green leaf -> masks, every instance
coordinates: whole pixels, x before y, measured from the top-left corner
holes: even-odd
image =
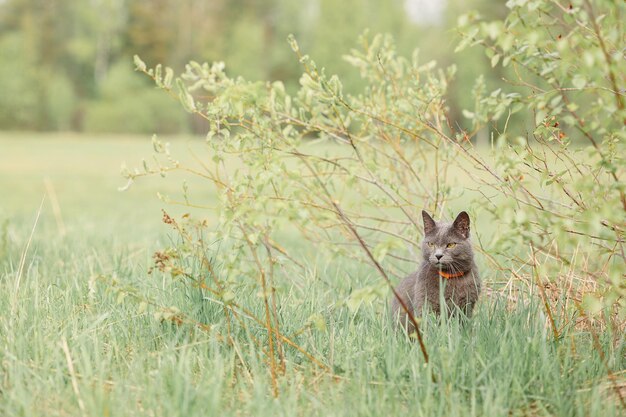
[[[195,102],[193,96],[187,91],[186,87],[180,78],[176,80],[179,91],[179,97],[180,101],[184,108],[187,112],[192,113],[196,110]]]
[[[474,119],[476,114],[468,110],[464,109],[462,111],[463,116],[467,118],[468,119]]]
[[[171,88],[174,75],[174,71],[170,67],[166,67],[165,70],[165,75],[163,80],[163,84],[167,89]]]
[[[138,55],[134,55],[134,57],[133,58],[136,69],[137,70],[144,72],[145,72],[147,68],[146,64],[142,61]]]
[[[494,67],[497,65],[500,59],[500,54],[495,54],[491,59],[491,66]]]

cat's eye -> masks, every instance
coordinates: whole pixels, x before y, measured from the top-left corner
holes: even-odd
[[[448,248],[452,248],[456,246],[456,243],[449,243],[445,246]]]
[[[433,247],[434,245],[434,243],[432,242],[427,242],[427,244],[429,247]]]

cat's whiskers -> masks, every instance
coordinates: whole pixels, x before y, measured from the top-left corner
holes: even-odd
[[[450,268],[453,275],[455,275],[459,272],[462,272],[456,268],[455,263],[456,262],[452,261],[448,264]]]

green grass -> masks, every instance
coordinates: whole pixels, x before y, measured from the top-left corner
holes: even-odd
[[[313,314],[323,317],[325,328],[310,328],[293,338],[332,369],[332,375],[320,371],[293,348],[286,351],[286,373],[278,378],[279,398],[273,398],[266,357],[252,340],[263,337],[263,330],[250,323],[247,330],[235,326],[232,345],[219,342],[213,335],[226,329],[220,307],[206,299],[206,295],[157,272],[148,275],[152,252],[168,244],[168,228],[160,222],[160,208],[167,207],[156,198],[156,192],[177,195],[181,178],[148,179],[121,193],[116,189],[125,183],[118,173],[123,160],[135,167],[151,150],[149,138],[95,138],[5,134],[0,139],[0,226],[0,282],[0,366],[0,415],[177,416],[223,415],[280,416],[318,415],[331,416],[371,415],[474,416],[615,416],[620,415],[619,402],[609,383],[605,366],[594,347],[591,335],[582,328],[565,327],[558,343],[553,340],[540,304],[533,302],[510,305],[502,298],[484,296],[474,318],[466,324],[428,319],[422,324],[431,362],[426,366],[417,346],[392,332],[382,299],[353,313],[344,303],[352,290],[380,282],[374,270],[351,264],[334,265],[324,260],[293,280],[280,296],[281,331],[289,335],[301,329]],[[216,326],[212,334],[154,319],[151,306],[145,312],[129,297],[121,303],[109,280],[114,277],[122,288],[135,289],[164,306],[183,306],[190,316]],[[598,338],[609,366],[616,371],[626,368],[624,334],[612,334],[610,328]],[[60,210],[56,215],[47,196],[26,257],[22,275],[17,273],[41,199],[46,191],[45,178],[53,185]],[[241,292],[242,303],[263,311],[257,294]],[[202,193],[202,183],[189,184]],[[180,139],[176,145],[182,149],[188,141]],[[489,270],[484,272],[489,287]]]

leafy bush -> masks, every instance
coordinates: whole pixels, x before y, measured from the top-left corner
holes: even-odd
[[[475,110],[465,113],[474,121],[475,127],[508,119],[511,114],[522,111],[531,117],[532,132],[510,132],[505,128],[495,132],[496,162],[489,185],[496,193],[506,197],[496,206],[486,207],[498,222],[510,224],[514,233],[500,233],[493,244],[499,253],[515,247],[530,248],[527,259],[535,268],[532,275],[542,289],[544,280],[559,288],[554,294],[565,297],[565,302],[581,303],[581,293],[576,290],[597,292],[596,297],[585,293],[584,306],[588,312],[597,313],[605,306],[614,305],[622,326],[626,315],[626,272],[623,248],[626,201],[624,181],[626,146],[626,115],[624,91],[619,84],[619,74],[626,73],[626,64],[621,47],[625,35],[620,18],[624,6],[608,1],[579,1],[563,6],[558,3],[519,0],[506,3],[512,10],[504,21],[482,21],[476,16],[467,16],[461,19],[459,30],[464,37],[459,47],[482,45],[494,66],[511,67],[515,78],[510,81],[521,93],[492,92],[487,95],[479,82],[473,91],[480,92]]]
[[[468,208],[474,214],[477,248],[488,264],[483,266],[492,297],[500,293],[519,303],[538,296],[545,307],[546,324],[557,342],[565,328],[582,324],[593,333],[599,330],[589,318],[594,314],[613,329],[623,329],[626,312],[624,277],[624,182],[624,111],[616,74],[624,74],[619,41],[624,35],[616,5],[610,2],[577,2],[569,9],[547,1],[509,1],[510,14],[504,21],[482,22],[473,14],[461,20],[459,30],[466,36],[459,46],[480,45],[488,51],[492,65],[513,66],[517,79],[511,81],[516,89],[487,92],[480,78],[473,88],[476,106],[463,112],[475,123],[471,132],[459,131],[447,116],[446,89],[455,72],[454,66],[440,70],[434,62],[421,62],[417,52],[408,59],[397,54],[390,36],[365,37],[346,59],[357,70],[366,86],[359,95],[345,94],[340,80],[317,67],[292,38],[290,42],[304,69],[297,94],[289,96],[280,82],[266,83],[228,77],[222,64],[190,64],[178,79],[168,67],[149,68],[137,57],[136,68],[150,76],[160,88],[178,96],[185,110],[208,121],[207,158],[198,158],[196,166],[178,163],[166,144],[153,140],[158,163],[125,174],[131,182],[140,176],[182,171],[211,183],[219,197],[215,227],[200,219],[163,217],[180,235],[180,243],[155,255],[156,267],[199,289],[223,308],[224,322],[196,324],[229,333],[250,321],[256,338],[263,339],[273,378],[281,369],[283,349],[295,348],[321,367],[325,365],[281,331],[286,322],[279,314],[281,293],[295,284],[292,278],[316,266],[313,259],[344,260],[340,265],[367,264],[380,273],[382,285],[357,289],[347,301],[355,312],[373,300],[376,307],[384,306],[383,288],[414,268],[421,228],[418,213],[423,208],[440,215]],[[530,132],[509,132],[506,122],[515,112],[534,126]],[[491,150],[473,146],[475,133],[488,126],[493,137]],[[189,319],[182,305],[161,317],[181,324]],[[184,189],[182,204],[192,208],[204,205]],[[241,305],[241,293],[258,292],[259,303]],[[309,325],[323,328],[323,319],[313,315]],[[217,256],[210,243],[219,242]],[[426,362],[428,346],[421,345]],[[590,64],[580,60],[590,53]]]

